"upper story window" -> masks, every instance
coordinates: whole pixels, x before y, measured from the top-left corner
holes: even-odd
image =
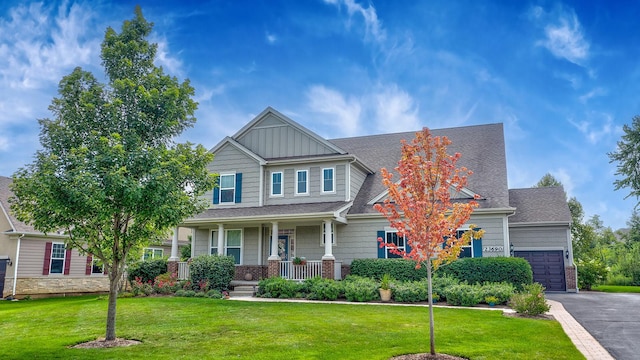
[[[282,196],[283,194],[283,173],[281,172],[273,172],[271,175],[271,196]]]
[[[335,179],[334,175],[335,173],[334,168],[324,168],[322,171],[323,176],[322,183],[322,192],[325,193],[334,193],[335,191],[334,182],[335,184]]]
[[[308,194],[308,170],[298,170],[296,173],[296,194],[299,195],[304,194]]]
[[[220,193],[220,204],[229,203],[234,203],[235,195],[235,174],[228,174],[222,175],[221,173],[220,178],[220,185],[219,189]]]
[[[242,176],[242,173],[221,173],[217,180],[217,185],[213,191],[213,204],[226,204],[241,203]]]

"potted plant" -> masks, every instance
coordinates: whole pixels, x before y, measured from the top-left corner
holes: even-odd
[[[295,265],[306,265],[306,258],[304,257],[299,257],[297,256],[292,259],[292,263]]]
[[[491,307],[495,306],[496,303],[498,303],[498,298],[494,296],[488,296],[486,297],[485,298],[485,302]]]
[[[391,289],[391,285],[392,279],[390,275],[388,274],[384,274],[381,280],[379,291],[381,300],[384,302],[386,302],[390,301],[392,292]]]

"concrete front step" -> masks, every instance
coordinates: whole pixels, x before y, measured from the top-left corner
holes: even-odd
[[[254,296],[255,292],[256,290],[257,292],[257,286],[251,285],[238,285],[234,286],[233,291],[230,291],[229,294],[231,297],[248,296]]]

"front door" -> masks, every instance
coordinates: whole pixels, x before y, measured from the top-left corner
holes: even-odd
[[[288,261],[289,259],[289,236],[287,235],[279,235],[278,238],[278,256],[280,257],[281,261]]]
[[[1,260],[0,261],[0,298],[2,298],[4,289],[5,279],[6,272],[7,260],[3,260],[5,259]]]

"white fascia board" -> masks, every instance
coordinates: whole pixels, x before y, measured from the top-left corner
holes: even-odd
[[[513,228],[534,227],[539,227],[560,226],[570,226],[571,223],[566,221],[548,221],[544,222],[525,222],[513,223],[509,223],[509,228]]]
[[[245,216],[229,218],[209,218],[186,221],[178,226],[190,226],[211,223],[226,223],[224,224],[235,223],[260,222],[282,221],[289,220],[301,220],[320,219],[335,218],[335,212],[325,212],[321,213],[292,214],[286,215],[269,215],[249,216]]]
[[[0,204],[0,208],[1,210],[11,227],[11,229],[14,233],[16,231],[14,225],[9,216],[9,214],[6,210],[1,201]]]
[[[371,205],[373,205],[378,202],[382,201],[387,195],[388,197],[388,190],[384,191],[373,198],[366,204]],[[476,193],[465,187],[459,192],[467,196],[466,198],[453,198],[450,200],[467,199],[472,199],[475,197]],[[397,184],[401,183],[399,179],[396,183]]]

